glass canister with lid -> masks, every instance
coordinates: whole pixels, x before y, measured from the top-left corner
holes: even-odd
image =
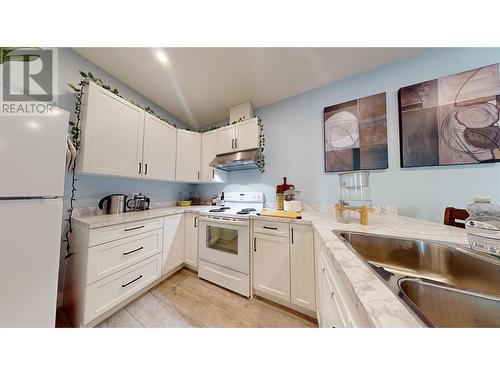
[[[300,199],[301,193],[292,186],[284,192],[283,196],[284,202],[284,210],[287,211],[295,211],[300,212],[301,210],[301,201]]]
[[[355,171],[351,172],[339,173],[340,185],[340,203],[342,207],[356,208],[360,208],[364,206],[368,207],[372,206],[371,192],[369,184],[369,171]]]

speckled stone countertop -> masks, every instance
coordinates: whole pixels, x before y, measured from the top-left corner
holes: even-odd
[[[341,240],[332,232],[336,230],[346,230],[381,235],[442,241],[457,244],[468,244],[465,230],[440,224],[397,215],[387,215],[369,214],[369,225],[362,225],[354,218],[350,224],[337,223],[334,213],[309,210],[302,212],[302,219],[295,219],[275,218],[266,216],[250,215],[251,220],[277,221],[305,225],[312,225],[330,252],[333,265],[357,298],[359,306],[363,308],[374,327],[422,327],[421,323],[383,282],[371,268]],[[195,212],[206,211],[210,206],[190,206],[186,207],[167,207],[138,212],[132,212],[116,215],[78,216],[72,219],[91,228],[95,228],[187,212]]]
[[[294,223],[295,224],[313,225],[331,254],[330,259],[338,273],[347,281],[346,285],[350,286],[359,303],[366,312],[374,327],[397,327],[401,328],[416,327],[423,327],[420,322],[367,264],[333,233],[334,230],[343,230],[399,237],[423,239],[468,245],[465,230],[440,224],[397,215],[381,215],[369,214],[369,225],[362,225],[355,219],[349,224],[338,223],[333,213],[313,212],[302,212],[302,219],[287,219],[258,216],[252,216],[253,220],[269,220]]]
[[[205,211],[213,206],[185,206],[187,207],[176,206],[172,207],[154,208],[149,210],[123,213],[115,215],[103,215],[81,216],[74,216],[73,219],[76,222],[87,226],[91,229],[105,226],[121,224],[135,221],[142,220],[188,212],[195,212]]]

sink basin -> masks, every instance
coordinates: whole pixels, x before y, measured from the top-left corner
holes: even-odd
[[[423,322],[430,326],[445,327],[475,327],[479,326],[500,327],[500,260],[491,255],[483,255],[461,250],[451,245],[430,241],[383,236],[355,232],[335,231],[334,233],[342,239],[378,273],[386,284],[412,309]],[[492,314],[498,314],[496,320]]]
[[[402,293],[402,298],[415,310],[423,314],[419,317],[429,325],[440,327],[473,327],[477,328],[490,327],[500,327],[500,300],[492,298],[488,296],[455,289],[427,282],[419,279],[404,278],[399,280],[399,286]]]

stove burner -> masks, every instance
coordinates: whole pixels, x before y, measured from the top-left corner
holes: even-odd
[[[230,207],[224,207],[226,206],[222,207],[221,207],[214,209],[209,210],[209,212],[213,212],[224,213],[225,211],[230,209]]]
[[[244,208],[237,212],[237,214],[243,215],[248,214],[251,212],[256,211],[256,209],[252,208]]]

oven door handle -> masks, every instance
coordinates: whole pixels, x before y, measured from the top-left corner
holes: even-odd
[[[229,225],[248,226],[250,222],[246,220],[244,221],[225,220],[221,219],[214,219],[202,216],[201,215],[199,219],[200,223],[206,222],[210,223],[214,223],[222,225]]]

